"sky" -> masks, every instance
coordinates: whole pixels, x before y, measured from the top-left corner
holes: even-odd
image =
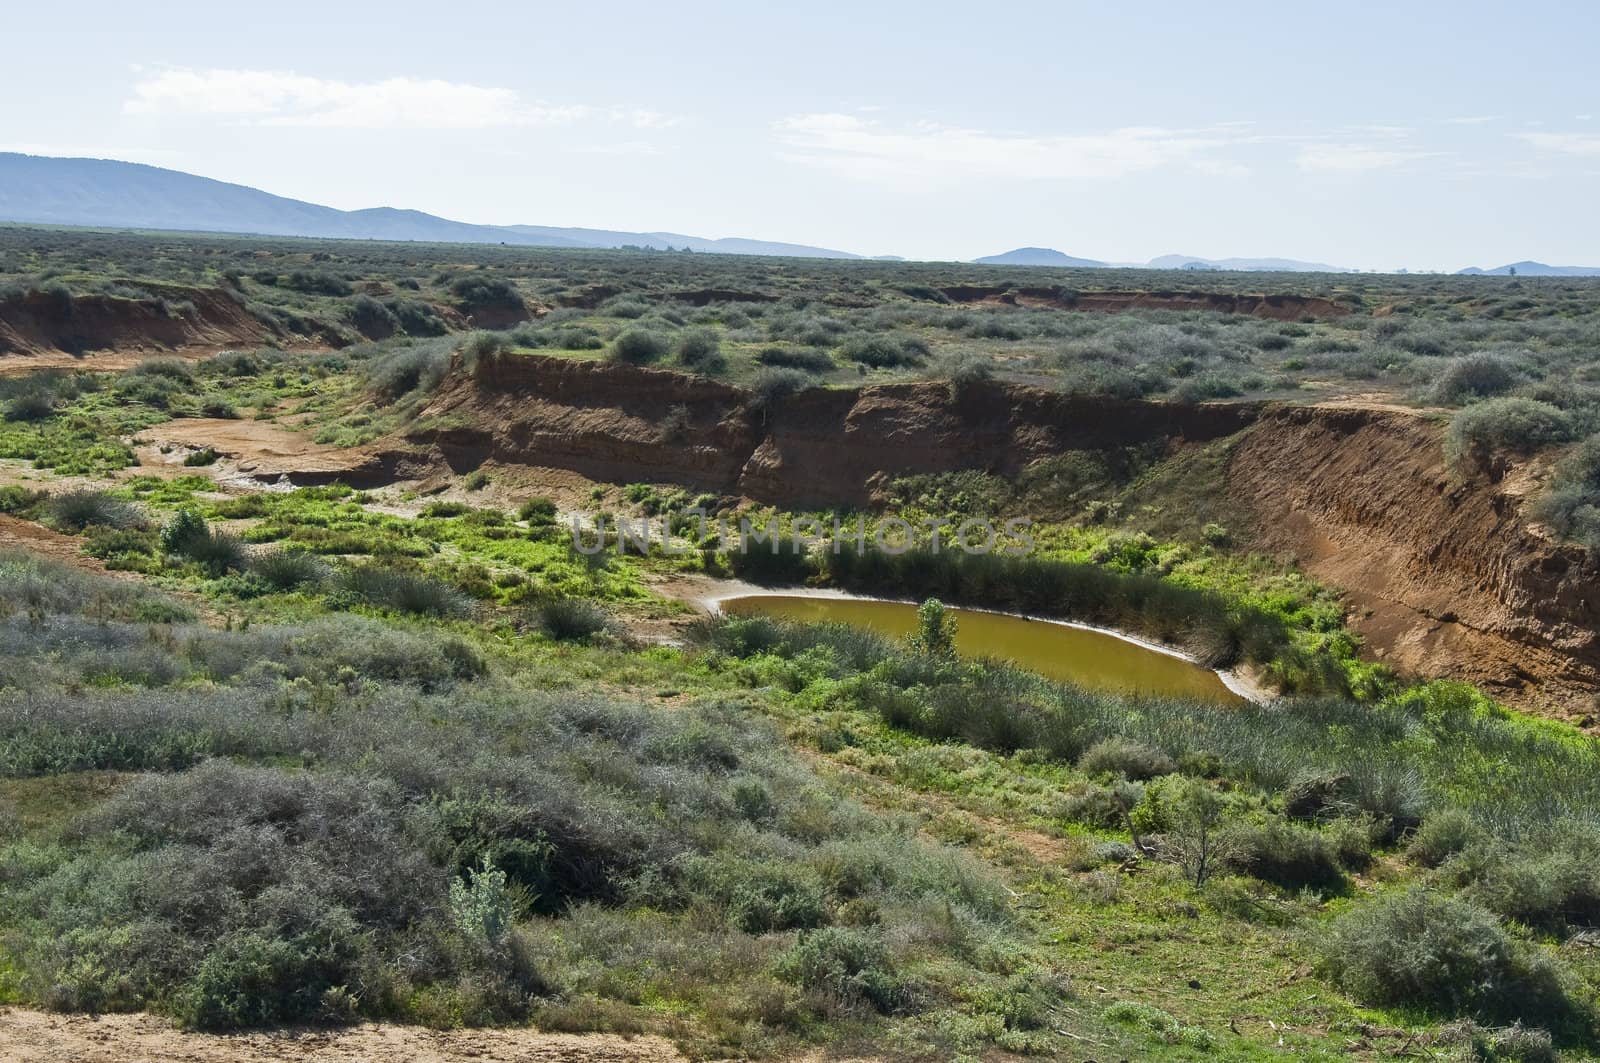
[[[8,91],[0,95],[0,150],[142,161],[346,209],[394,205],[477,223],[560,225],[785,240],[869,254],[955,261],[1030,245],[1118,263],[1160,255],[1287,257],[1366,269],[1455,269],[1525,260],[1600,266],[1600,67],[1600,4],[1582,0],[1523,5],[1469,0],[1293,5],[1278,3],[900,3],[632,3],[319,3],[87,3],[11,5],[4,18]]]

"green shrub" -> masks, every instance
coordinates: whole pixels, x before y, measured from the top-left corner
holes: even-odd
[[[705,374],[714,374],[726,369],[726,361],[721,352],[721,345],[717,333],[708,329],[689,329],[680,334],[674,348],[677,361],[686,368]]]
[[[1514,843],[1485,839],[1464,848],[1443,866],[1445,875],[1466,888],[1466,894],[1496,913],[1551,934],[1564,935],[1572,929],[1600,926],[1600,837],[1576,827],[1553,826],[1547,830]]]
[[[764,366],[791,369],[816,374],[824,373],[836,369],[836,364],[828,354],[821,351],[773,346],[762,349],[757,356],[757,362]]]
[[[185,554],[194,543],[209,537],[210,529],[201,514],[194,509],[186,508],[175,514],[161,530],[159,541],[163,551],[174,554]]]
[[[658,361],[666,356],[669,350],[669,342],[659,334],[648,330],[635,328],[624,332],[613,341],[610,356],[612,360],[635,365],[647,365]]]
[[[115,498],[105,492],[85,489],[68,491],[51,496],[48,507],[50,520],[55,526],[64,530],[80,531],[92,525],[120,529],[138,528],[146,524],[143,512],[134,505]]]
[[[933,379],[948,382],[953,395],[958,396],[966,389],[989,380],[993,375],[993,363],[986,357],[973,351],[958,351],[941,355],[925,372]]]
[[[1592,552],[1600,553],[1600,433],[1589,437],[1558,465],[1549,491],[1535,506],[1536,517],[1549,524],[1560,534],[1579,538]]]
[[[228,572],[243,570],[246,566],[248,558],[244,545],[238,537],[229,533],[211,529],[207,535],[189,543],[182,552],[184,556],[197,563],[212,577],[218,577]]]
[[[534,497],[524,502],[518,510],[518,518],[533,527],[546,527],[554,524],[558,513],[557,504],[547,497]]]
[[[346,319],[363,335],[370,338],[380,339],[390,336],[400,328],[400,323],[395,313],[382,303],[368,295],[362,294],[356,296],[345,310]]]
[[[1240,396],[1243,392],[1239,383],[1232,379],[1215,373],[1207,373],[1184,380],[1172,390],[1172,398],[1179,402],[1190,404]]]
[[[448,369],[455,350],[455,342],[448,337],[425,341],[408,341],[392,348],[367,363],[364,373],[370,387],[380,397],[392,401],[414,393],[429,394],[439,385]]]
[[[11,422],[29,422],[42,420],[54,414],[57,406],[54,397],[44,391],[34,391],[19,395],[9,401],[4,407],[4,420]]]
[[[214,578],[231,571],[243,569],[247,560],[243,544],[236,536],[209,528],[203,518],[193,509],[185,509],[176,514],[161,531],[159,542],[162,550],[167,553],[185,557],[198,563]]]
[[[1545,403],[1520,397],[1491,399],[1462,409],[1452,418],[1445,441],[1446,458],[1454,466],[1469,458],[1477,459],[1496,449],[1526,453],[1570,439],[1572,426],[1563,411]]]
[[[1323,963],[1331,979],[1360,1001],[1372,1005],[1422,1008],[1445,1017],[1472,1015],[1508,1023],[1517,1021],[1549,1028],[1568,1028],[1579,1020],[1579,1009],[1567,995],[1568,974],[1555,962],[1532,947],[1513,942],[1489,913],[1463,900],[1439,896],[1422,887],[1390,894],[1350,910],[1334,922],[1323,944]]]
[[[895,969],[886,946],[879,936],[869,931],[838,927],[826,927],[806,933],[778,959],[777,970],[779,976],[825,998],[849,1008],[866,1006],[885,1015],[907,1007],[910,996],[908,988]]]
[[[341,589],[357,601],[380,608],[406,613],[444,617],[459,617],[467,615],[472,608],[470,599],[454,587],[420,573],[373,564],[353,566],[345,570],[340,579]]]
[[[1142,743],[1117,736],[1101,739],[1085,751],[1078,761],[1078,769],[1092,776],[1106,774],[1122,776],[1134,780],[1144,780],[1177,772],[1177,765],[1169,755]]]
[[[173,1009],[179,1021],[189,1027],[212,1030],[259,1027],[315,1017],[321,1012],[325,995],[349,977],[357,949],[353,942],[342,939],[336,926],[309,930],[287,937],[277,937],[247,930],[222,939],[201,959],[192,979],[177,996]]]
[[[1106,1022],[1143,1031],[1168,1044],[1182,1045],[1203,1052],[1211,1052],[1215,1047],[1215,1038],[1202,1027],[1181,1025],[1171,1014],[1155,1006],[1136,1001],[1118,1001],[1105,1008],[1100,1017]]]
[[[325,271],[315,270],[296,270],[277,278],[277,285],[305,293],[332,296],[346,296],[352,294],[353,288],[347,280]]]
[[[727,888],[726,906],[732,923],[746,933],[757,934],[817,928],[827,920],[827,909],[821,885],[815,878],[796,869],[782,866],[766,865],[741,871]]]
[[[256,555],[249,561],[249,570],[272,590],[286,592],[306,586],[316,586],[321,584],[329,577],[329,570],[326,564],[308,552],[290,549],[274,549]]]
[[[152,377],[163,378],[179,384],[192,384],[194,379],[194,371],[188,363],[175,358],[157,358],[144,361],[128,371],[129,377]]]
[[[917,611],[917,629],[907,638],[907,645],[915,652],[936,657],[953,657],[956,651],[955,641],[958,628],[958,621],[937,598],[928,598],[919,605]]]
[[[782,400],[811,386],[813,382],[803,373],[793,369],[765,368],[756,374],[751,384],[752,408],[761,413],[765,419]]]
[[[1345,886],[1345,878],[1336,849],[1322,833],[1279,817],[1267,817],[1263,822],[1234,824],[1229,831],[1232,848],[1229,864],[1236,871],[1292,889],[1309,888],[1324,891],[1337,891]]]
[[[1464,1045],[1472,1052],[1472,1059],[1486,1063],[1558,1063],[1559,1058],[1552,1035],[1546,1030],[1524,1026],[1520,1022],[1498,1029],[1486,1028],[1469,1019],[1448,1025],[1440,1031],[1439,1042],[1448,1045]]]
[[[516,915],[516,905],[507,887],[508,877],[505,871],[496,868],[490,856],[484,855],[478,867],[468,868],[465,875],[451,880],[449,902],[453,920],[463,933],[492,945],[502,944],[510,931]]]
[[[1407,854],[1410,859],[1426,867],[1438,867],[1451,857],[1470,848],[1483,839],[1484,831],[1464,809],[1445,807],[1430,813],[1413,835],[1407,848]]]
[[[892,335],[869,334],[851,338],[839,349],[844,359],[874,368],[895,368],[921,365],[928,357],[928,348],[919,341]]]
[[[1354,807],[1353,780],[1347,772],[1320,772],[1296,778],[1283,792],[1284,812],[1291,818],[1305,820],[1319,820],[1337,817]]]
[[[606,630],[612,618],[599,603],[587,599],[572,597],[561,597],[541,604],[537,609],[537,625],[546,636],[559,641],[580,641],[588,639]]]
[[[1455,405],[1474,398],[1488,398],[1504,394],[1515,385],[1516,375],[1511,364],[1501,357],[1486,353],[1477,353],[1448,362],[1435,380],[1431,393],[1433,401],[1447,405]]]
[[[47,501],[49,497],[46,491],[29,489],[18,485],[0,485],[0,513],[25,513]]]
[[[738,578],[762,585],[778,586],[802,583],[813,574],[811,554],[806,544],[788,538],[773,545],[751,542],[748,549],[735,549],[728,554],[727,560],[732,573]]]
[[[521,299],[514,286],[507,280],[473,274],[454,281],[449,288],[461,308],[468,310],[484,307],[520,304]]]

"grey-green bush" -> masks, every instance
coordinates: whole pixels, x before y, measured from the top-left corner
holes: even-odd
[[[1453,465],[1482,457],[1496,449],[1525,453],[1568,440],[1571,435],[1571,424],[1566,415],[1554,406],[1526,398],[1513,397],[1492,399],[1468,407],[1454,414],[1446,436],[1445,449],[1447,460]]]
[[[658,333],[644,329],[634,328],[624,332],[613,341],[610,356],[612,360],[635,365],[647,365],[666,357],[670,346],[667,340]]]
[[[81,531],[92,526],[125,529],[141,527],[145,525],[145,516],[139,508],[132,504],[113,497],[106,492],[93,490],[71,490],[51,496],[48,506],[50,521],[62,530]]]
[[[1582,1005],[1568,995],[1572,977],[1558,962],[1532,946],[1511,940],[1490,913],[1470,903],[1416,887],[1353,908],[1334,922],[1323,942],[1323,964],[1331,979],[1362,1002],[1373,1005],[1421,1008],[1444,1017],[1474,1015],[1505,1023],[1517,1022],[1563,1031],[1588,1024]]]

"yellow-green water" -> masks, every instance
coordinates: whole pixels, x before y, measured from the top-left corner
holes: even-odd
[[[1009,615],[952,608],[948,611],[957,618],[956,648],[962,655],[1006,660],[1049,677],[1091,689],[1202,699],[1230,704],[1243,700],[1227,688],[1216,673],[1191,662],[1105,633]],[[759,615],[805,622],[839,622],[898,638],[911,634],[917,624],[916,606],[908,603],[779,595],[756,595],[723,601],[722,606],[727,613],[743,616]]]

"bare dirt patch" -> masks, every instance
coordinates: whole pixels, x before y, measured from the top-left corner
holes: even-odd
[[[136,579],[131,573],[107,570],[101,561],[81,553],[82,541],[37,524],[0,514],[0,549],[22,550],[101,575],[124,579]]]
[[[29,354],[0,354],[0,376],[20,376],[46,370],[98,372],[112,372],[130,369],[155,356],[157,352],[138,350],[106,350],[77,355],[51,350]],[[200,361],[216,355],[224,348],[209,347],[186,348],[159,352],[159,356],[187,361]]]
[[[295,431],[272,422],[247,419],[183,418],[167,422],[139,432],[136,452],[143,466],[182,466],[185,455],[208,448],[236,463],[237,471],[264,481],[297,474],[336,474],[359,467],[370,455],[366,448],[342,448],[316,442],[310,433]]]
[[[219,1035],[180,1031],[158,1018],[143,1014],[89,1016],[60,1014],[13,1008],[0,1011],[0,1063],[284,1063],[371,1063],[379,1060],[412,1063],[607,1063],[681,1063],[685,1059],[668,1041],[657,1037],[626,1038],[608,1034],[556,1034],[525,1030],[432,1030],[410,1026],[367,1024],[341,1029],[299,1029]]]

